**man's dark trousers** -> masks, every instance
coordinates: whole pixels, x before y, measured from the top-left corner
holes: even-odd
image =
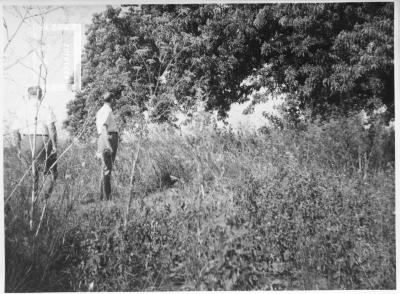
[[[35,183],[34,188],[35,197],[38,197],[39,187],[39,170],[41,170],[44,164],[43,172],[45,176],[43,184],[44,195],[46,199],[49,198],[53,191],[56,179],[58,175],[57,166],[57,155],[52,152],[53,148],[52,143],[48,135],[37,134],[36,136],[32,134],[32,135],[23,134],[21,141],[21,150],[22,156],[25,160],[25,163],[30,163],[32,156],[32,151],[34,158],[33,167],[34,165],[33,174]],[[35,143],[35,146],[32,144]]]
[[[101,135],[99,141],[99,151],[101,152],[102,160],[102,173],[100,185],[100,201],[105,197],[106,200],[111,200],[111,175],[112,169],[115,159],[118,147],[118,133],[114,132],[110,132],[108,135],[108,139],[113,150],[112,151],[106,147],[105,141],[104,143]]]

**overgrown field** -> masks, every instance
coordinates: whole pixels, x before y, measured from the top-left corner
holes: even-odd
[[[94,156],[96,144],[74,146],[60,162],[56,189],[51,198],[37,238],[29,229],[29,180],[25,181],[5,206],[6,291],[74,291],[205,290],[332,289],[395,289],[395,207],[394,132],[377,123],[366,130],[356,118],[332,120],[324,124],[312,123],[297,131],[269,129],[263,132],[235,134],[203,127],[189,136],[183,136],[165,128],[148,136],[141,141],[139,159],[134,175],[133,202],[130,211],[126,214],[129,200],[132,163],[139,142],[121,142],[113,178],[114,198],[112,202],[99,202],[99,162]],[[4,153],[4,181],[6,198],[24,173],[25,166],[18,161],[15,150],[5,148]],[[38,226],[43,199],[37,207],[35,230]]]

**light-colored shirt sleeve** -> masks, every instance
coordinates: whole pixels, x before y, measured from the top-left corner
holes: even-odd
[[[50,125],[53,123],[57,122],[56,117],[51,107],[48,107],[47,120],[47,124]]]
[[[111,113],[113,112],[109,111],[105,114],[105,120],[103,124],[104,125],[105,125],[109,128],[112,122],[111,121]]]
[[[108,105],[104,105],[98,112],[96,115],[96,123],[98,134],[100,135],[102,131],[104,125],[108,126],[107,127],[107,131],[110,132],[117,132],[117,128],[113,115],[112,110]]]
[[[98,134],[101,134],[102,130],[104,125],[109,125],[111,111],[109,111],[109,109],[103,106],[98,112],[96,116],[96,122]]]
[[[23,132],[33,124],[33,123],[29,121],[30,115],[30,113],[27,108],[27,105],[24,103],[21,109],[17,114],[15,119],[13,125],[14,130],[21,132]]]
[[[23,129],[26,116],[25,117],[24,112],[23,114],[24,109],[21,111],[13,117],[12,121],[11,119],[10,127],[12,131],[16,131],[20,132],[22,128]]]

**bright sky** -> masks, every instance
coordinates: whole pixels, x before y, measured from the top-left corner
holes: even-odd
[[[61,7],[51,6],[46,9],[56,9],[45,16],[46,27],[43,37],[44,43],[45,63],[48,69],[47,80],[47,91],[45,100],[53,109],[57,118],[58,129],[61,136],[66,134],[61,126],[66,117],[66,105],[74,96],[74,92],[67,88],[68,80],[78,68],[76,67],[79,54],[82,54],[85,41],[85,26],[91,22],[92,15],[105,9],[105,6],[67,6]],[[38,41],[41,27],[38,22],[40,18],[34,17],[22,25],[6,50],[4,65],[4,96],[3,108],[5,121],[4,126],[6,130],[14,125],[19,108],[24,104],[27,88],[38,83],[39,59],[34,53],[28,54],[32,49],[39,49]],[[233,104],[230,112],[228,121],[234,129],[241,128],[255,128],[265,124],[265,120],[262,116],[262,111],[271,111],[277,101],[273,100],[268,103],[257,105],[252,115],[243,115],[242,112],[246,105]],[[4,16],[8,30],[8,37],[4,27],[4,45],[14,33],[20,24],[21,16],[27,10],[22,6],[4,6]],[[81,29],[80,42],[76,38],[79,34]],[[34,14],[40,11],[36,9],[30,13]],[[65,27],[66,23],[71,27]]]

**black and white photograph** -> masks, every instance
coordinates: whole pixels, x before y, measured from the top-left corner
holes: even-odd
[[[15,293],[52,292],[273,291],[356,290],[396,290],[396,255],[395,92],[399,95],[399,39],[399,1],[244,2],[98,1],[10,1],[0,2],[2,63],[2,200],[1,251],[2,291]]]

